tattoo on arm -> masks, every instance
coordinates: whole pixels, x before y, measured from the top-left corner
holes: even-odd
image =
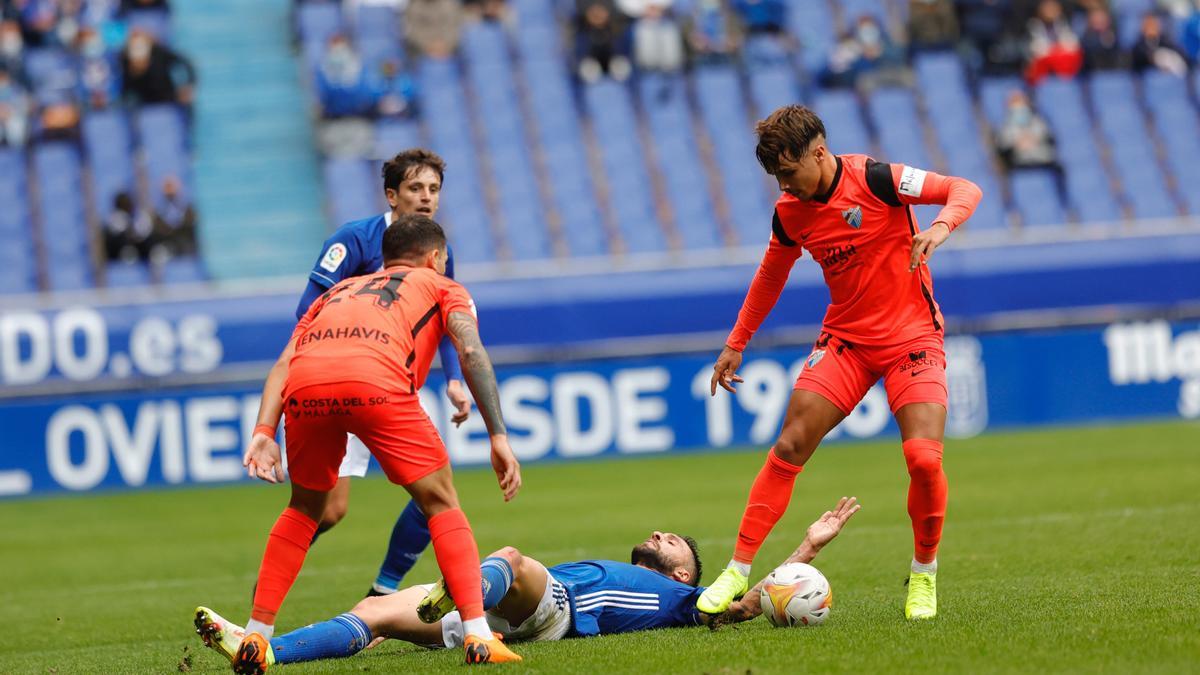
[[[469,314],[461,312],[452,312],[449,318],[448,330],[458,353],[464,377],[480,411],[490,435],[507,434],[500,405],[494,369],[483,345],[479,334],[476,320]]]

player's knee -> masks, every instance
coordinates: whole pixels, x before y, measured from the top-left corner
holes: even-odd
[[[324,531],[333,527],[346,517],[348,510],[348,503],[336,503],[332,502],[327,504],[320,521],[320,528]]]
[[[803,465],[810,457],[815,444],[810,442],[803,425],[795,424],[784,429],[774,446],[773,451],[779,459],[794,465]]]
[[[523,556],[517,548],[510,546],[506,546],[491,554],[491,557],[499,557],[504,559],[509,563],[512,568],[517,569],[521,564],[523,560]]]
[[[369,626],[373,628],[376,621],[386,610],[385,596],[377,596],[362,599],[351,609],[351,613],[358,617]]]
[[[905,451],[905,457],[910,475],[919,476],[930,476],[938,474],[942,471],[942,457],[936,453],[931,452]]]

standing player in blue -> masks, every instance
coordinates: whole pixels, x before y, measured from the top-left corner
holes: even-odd
[[[382,236],[390,222],[404,215],[418,214],[433,218],[438,210],[445,165],[439,155],[424,149],[415,148],[403,151],[382,165],[383,190],[391,210],[382,214],[344,224],[325,242],[322,252],[309,276],[309,282],[297,308],[296,315],[302,317],[314,301],[327,290],[344,279],[377,272],[382,266]],[[384,561],[368,595],[384,595],[395,592],[401,580],[431,542],[425,517],[411,500],[396,521]],[[364,477],[371,454],[358,438],[351,434],[336,486],[330,494],[327,506],[318,528],[318,536],[338,523],[347,513],[351,477]],[[469,415],[471,402],[465,391],[459,360],[449,339],[444,339],[438,348],[447,382],[447,395],[456,410],[452,422],[460,425]],[[260,404],[260,415],[248,451],[275,438],[278,420],[265,419],[261,411],[280,408]],[[281,397],[285,370],[276,366],[267,377],[262,396],[264,402]],[[447,248],[446,275],[453,278],[453,253]]]
[[[702,567],[693,539],[657,531],[633,549],[630,563],[602,560],[570,562],[548,567],[510,546],[495,552],[481,563],[485,615],[491,627],[508,642],[545,641],[675,627],[745,621],[760,615],[759,584],[721,615],[709,615],[696,610],[695,600],[705,588],[698,586]],[[284,664],[350,656],[379,640],[393,638],[432,648],[461,646],[464,639],[463,625],[441,584],[412,586],[390,596],[364,599],[351,611],[271,639],[268,664]],[[804,541],[785,562],[810,563],[860,508],[855,498],[842,498],[834,510],[826,512],[808,528]],[[232,661],[244,630],[207,608],[198,608],[197,630],[207,645]]]

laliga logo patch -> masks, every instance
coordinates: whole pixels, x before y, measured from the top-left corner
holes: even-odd
[[[822,360],[825,355],[826,351],[822,349],[820,350],[816,350],[812,352],[805,362],[807,368],[813,368]]]
[[[336,243],[331,246],[327,250],[320,263],[320,267],[329,272],[335,272],[347,255],[347,249],[345,245],[341,243]]]
[[[849,209],[842,211],[842,216],[847,224],[856,229],[860,229],[862,222],[862,210],[860,206],[856,205]]]

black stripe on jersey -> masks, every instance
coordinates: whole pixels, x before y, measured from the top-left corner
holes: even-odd
[[[772,230],[777,240],[783,245],[789,247],[797,246],[797,242],[790,238],[784,230],[777,208],[774,212],[772,220]]]
[[[867,159],[865,174],[867,186],[874,195],[887,205],[897,207],[902,205],[895,188],[890,164]]]
[[[922,294],[927,304],[935,330],[943,330],[937,318],[937,313],[931,293],[925,284],[924,279],[919,277]],[[918,231],[912,211],[912,206],[907,206],[905,210],[909,225],[911,234],[915,237]]]
[[[413,338],[416,338],[417,336],[430,320],[440,312],[440,303],[435,303],[417,322],[412,329],[411,333]]]

